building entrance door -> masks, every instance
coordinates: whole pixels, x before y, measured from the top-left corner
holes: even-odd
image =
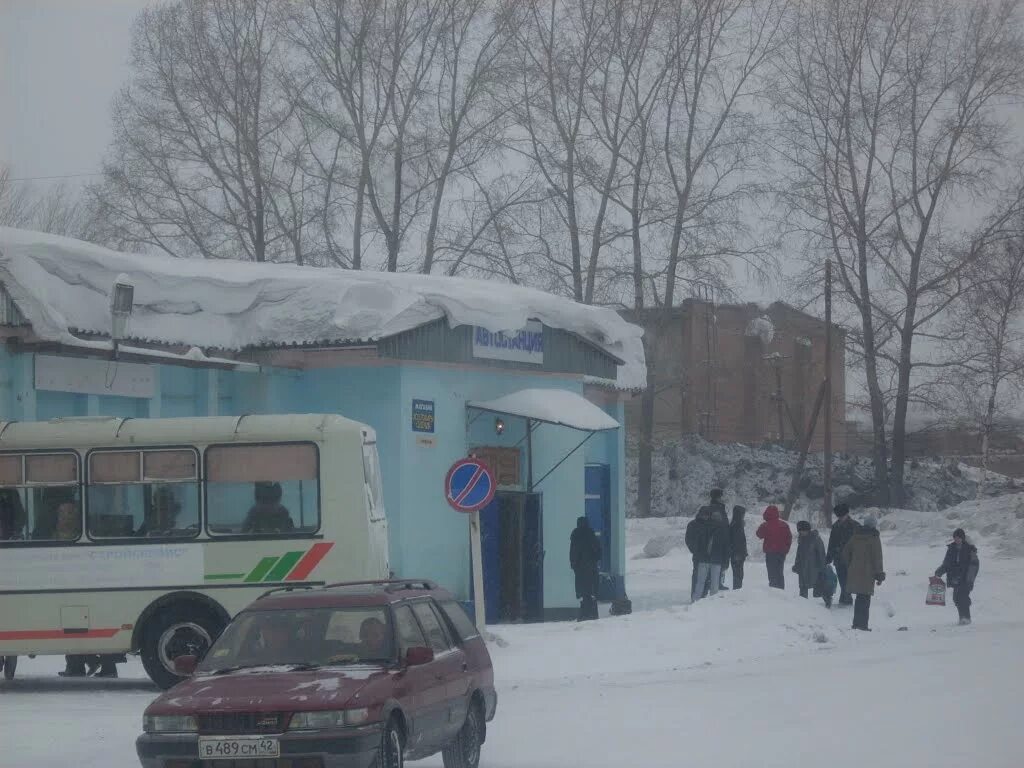
[[[543,620],[544,604],[543,564],[544,560],[542,494],[499,491],[490,505],[480,512],[486,619],[488,623],[534,622]]]

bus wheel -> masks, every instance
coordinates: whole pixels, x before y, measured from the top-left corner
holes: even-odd
[[[14,680],[18,657],[16,656],[7,656],[2,658],[2,665],[4,677],[7,680]]]
[[[141,645],[141,656],[145,670],[152,681],[162,689],[167,689],[185,679],[177,674],[174,667],[174,658],[190,654],[201,660],[223,628],[221,622],[202,609],[188,605],[176,605],[160,611],[146,623]]]

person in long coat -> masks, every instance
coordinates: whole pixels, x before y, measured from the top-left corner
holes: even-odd
[[[742,587],[745,561],[749,556],[745,527],[745,507],[737,505],[732,509],[732,519],[730,523],[731,543],[731,560],[733,587],[736,591]]]
[[[578,617],[580,621],[598,618],[597,597],[599,578],[599,565],[601,558],[601,546],[600,541],[584,515],[577,519],[577,525],[570,537],[570,566],[574,572],[576,598],[581,601]]]
[[[816,596],[823,596],[826,606],[831,607],[831,595],[822,592],[821,586],[823,573],[826,566],[825,547],[818,532],[812,528],[808,521],[801,521],[797,524],[798,540],[796,556],[792,570],[798,577],[799,595],[804,598],[808,598],[810,590],[814,590]]]
[[[696,517],[687,526],[685,534],[685,542],[693,557],[694,569],[692,583],[691,601],[696,602],[706,594],[715,595],[719,589],[722,564],[729,560],[731,548],[731,532],[727,521],[709,506],[703,506],[698,512]]]
[[[835,565],[840,589],[839,606],[852,605],[853,600],[847,588],[847,576],[846,567],[842,560],[841,554],[846,544],[857,530],[859,525],[850,514],[849,506],[845,503],[839,503],[832,509],[837,518],[830,532],[826,554],[826,563]]]
[[[881,585],[885,578],[881,541],[875,518],[869,516],[846,544],[841,554],[842,561],[847,569],[847,589],[855,597],[852,629],[869,631],[870,604],[876,585]]]

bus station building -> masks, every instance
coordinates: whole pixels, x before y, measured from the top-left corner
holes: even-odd
[[[574,617],[578,603],[568,559],[569,534],[584,514],[602,539],[601,597],[625,596],[625,400],[646,384],[641,329],[609,309],[582,305],[543,292],[493,281],[125,254],[67,238],[0,227],[0,422],[88,418],[151,418],[335,412],[376,429],[390,535],[390,567],[397,576],[434,579],[468,602],[472,597],[468,518],[449,507],[444,494],[445,475],[453,463],[470,455],[484,460],[496,476],[499,493],[481,513],[487,621],[539,621]],[[125,329],[116,333],[115,310],[120,313]]]

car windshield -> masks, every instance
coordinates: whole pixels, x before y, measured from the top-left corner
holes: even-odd
[[[245,611],[227,627],[198,667],[199,673],[214,673],[232,669],[271,666],[321,666],[366,663],[387,663],[394,660],[394,647],[392,627],[388,611],[383,607],[295,609]]]

